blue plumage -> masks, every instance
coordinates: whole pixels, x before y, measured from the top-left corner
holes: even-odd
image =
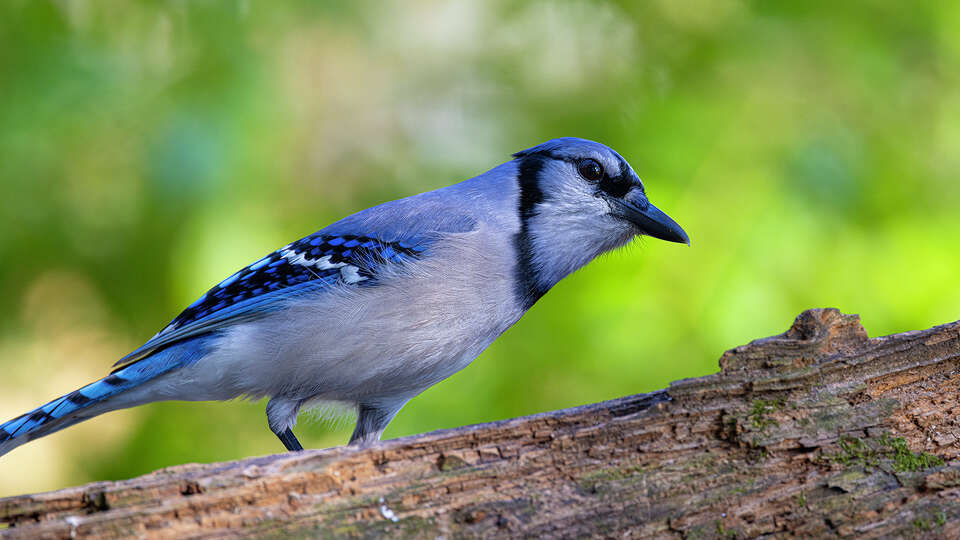
[[[681,227],[649,202],[642,181],[620,155],[599,143],[563,137],[515,154],[514,159],[464,182],[363,210],[263,257],[220,282],[182,312],[152,339],[119,361],[112,374],[0,425],[0,456],[20,444],[108,411],[161,400],[215,400],[268,397],[267,414],[270,427],[290,451],[302,448],[291,430],[301,406],[323,400],[355,404],[359,416],[350,444],[373,444],[403,405],[425,389],[462,369],[522,316],[553,285],[600,254],[620,246],[641,234],[676,242],[689,242]]]
[[[89,408],[168,372],[191,365],[205,356],[209,351],[209,339],[197,338],[177,344],[157,352],[143,361],[120,368],[109,375],[5,423],[0,426],[0,445],[11,439],[27,435],[40,436],[54,432],[75,422],[78,418],[72,418]]]
[[[305,282],[316,281],[331,284],[338,282],[358,283],[372,279],[379,264],[405,261],[419,256],[426,246],[422,244],[379,241],[373,238],[353,235],[331,236],[318,232],[282,248],[239,271],[210,290],[172,321],[160,334],[195,322],[240,302],[271,292],[285,289]],[[344,269],[353,269],[361,279],[343,273]]]
[[[214,287],[189,306],[153,338],[115,364],[120,365],[136,360],[152,350],[171,342],[214,330],[230,320],[248,320],[283,307],[283,300],[297,297],[325,286],[344,284],[368,286],[374,284],[377,270],[385,265],[404,263],[419,258],[431,243],[425,238],[389,242],[358,235],[331,235],[320,231],[290,244],[240,270]]]

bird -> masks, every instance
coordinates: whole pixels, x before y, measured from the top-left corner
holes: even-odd
[[[605,144],[564,136],[512,154],[512,159],[472,178],[439,189],[387,202],[355,213],[271,253],[234,273],[206,292],[146,343],[119,360],[108,375],[0,425],[0,456],[27,442],[107,412],[165,400],[198,401],[268,398],[266,414],[269,427],[289,452],[304,449],[292,430],[301,409],[332,403],[354,407],[358,418],[348,445],[367,447],[375,444],[400,409],[421,392],[466,367],[559,281],[603,253],[625,245],[641,235],[689,245],[688,235],[677,223],[649,201],[643,182],[623,157]]]

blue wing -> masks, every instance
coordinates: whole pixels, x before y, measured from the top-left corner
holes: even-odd
[[[234,323],[257,318],[284,305],[285,300],[338,284],[369,286],[375,284],[378,270],[390,265],[401,264],[421,257],[432,241],[428,235],[389,241],[372,237],[348,234],[336,234],[325,229],[288,245],[245,267],[211,289],[187,308],[155,336],[142,346],[117,362],[115,366],[128,365],[169,344],[191,337],[211,332]]]

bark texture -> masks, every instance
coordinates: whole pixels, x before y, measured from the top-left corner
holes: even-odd
[[[169,538],[241,536],[270,537],[417,537],[584,536],[689,538],[778,537],[960,537],[960,427],[956,419],[960,401],[960,321],[927,330],[869,339],[857,316],[827,309],[802,312],[788,332],[732,349],[720,358],[720,374],[675,382],[666,390],[560,411],[389,441],[367,450],[340,448],[270,456],[225,463],[177,466],[122,482],[100,482],[61,491],[0,499],[0,538],[146,537]]]

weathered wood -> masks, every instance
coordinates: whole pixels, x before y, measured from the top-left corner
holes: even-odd
[[[857,317],[828,309],[803,312],[788,332],[727,351],[720,360],[721,373],[674,383],[666,390],[572,409],[388,441],[368,450],[341,448],[254,458],[235,462],[174,467],[122,482],[101,482],[59,491],[0,499],[0,537],[5,538],[261,536],[371,537],[384,535],[432,538],[439,536],[614,536],[698,538],[759,536],[960,537],[960,430],[956,418],[960,402],[960,323],[869,340]]]

